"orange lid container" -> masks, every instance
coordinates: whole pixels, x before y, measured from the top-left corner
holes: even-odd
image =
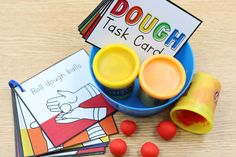
[[[143,91],[150,96],[156,99],[161,100],[166,100],[171,98],[175,96],[181,91],[184,86],[186,79],[186,74],[184,69],[181,63],[175,58],[171,56],[163,54],[159,54],[161,55],[155,55],[149,58],[142,64],[139,74],[139,79],[140,85]]]

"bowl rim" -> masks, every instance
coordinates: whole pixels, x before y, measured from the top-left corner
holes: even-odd
[[[195,70],[195,60],[193,50],[189,42],[186,42],[184,46],[181,48],[188,47],[190,49],[192,61],[193,67],[192,71],[193,71],[190,77],[190,81],[187,82],[187,79],[186,82],[187,83],[178,95],[173,98],[169,99],[168,102],[162,105],[153,107],[145,108],[140,108],[129,106],[127,106],[119,102],[118,102],[110,97],[102,90],[101,90],[99,86],[97,85],[100,91],[106,99],[107,99],[114,104],[118,104],[116,105],[121,106],[124,108],[133,110],[138,111],[151,111],[163,108],[165,108],[171,104],[172,104],[178,100],[184,93],[188,88],[191,83],[191,81],[193,78],[193,77]],[[96,84],[97,84],[97,81],[94,75],[91,63],[92,61],[91,52],[93,52],[95,48],[100,48],[93,46],[92,47],[90,51],[90,71],[93,76],[92,77]],[[113,106],[112,103],[111,105]]]

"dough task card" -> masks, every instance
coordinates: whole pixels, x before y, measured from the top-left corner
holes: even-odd
[[[72,150],[78,149],[83,147],[92,146],[100,144],[109,142],[109,139],[107,135],[111,135],[112,134],[117,133],[117,129],[113,119],[111,115],[98,123],[95,124],[87,129],[87,130],[68,141],[66,145],[64,144],[56,148],[54,147],[50,141],[45,135],[43,131],[42,131],[37,123],[18,97],[16,95],[17,118],[18,116],[19,127],[18,132],[20,132],[21,142],[24,156],[34,156],[56,151],[61,150]],[[76,142],[77,142],[75,146],[71,145]],[[74,147],[69,147],[72,146]]]
[[[200,25],[202,21],[197,18],[179,7],[172,2],[165,0],[151,0],[147,1],[133,0],[114,0],[107,11],[93,30],[89,36],[85,37],[89,43],[101,48],[109,44],[115,43],[119,43],[126,44],[135,50],[138,54],[142,62],[148,57],[152,55],[159,54],[168,54],[174,56]]]
[[[115,109],[110,106],[105,100],[98,90],[91,76],[89,69],[89,58],[85,50],[80,50],[79,52],[75,53],[29,79],[21,84],[20,85],[24,90],[23,92],[19,87],[14,88],[17,94],[45,134],[51,142],[54,147],[57,147],[88,128],[109,115],[115,112]]]

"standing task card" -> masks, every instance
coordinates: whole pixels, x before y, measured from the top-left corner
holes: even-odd
[[[115,112],[115,111],[105,100],[98,90],[93,80],[89,70],[89,58],[87,54],[84,50],[82,50],[66,58],[31,78],[21,84],[21,87],[26,91],[22,92],[19,87],[14,89],[26,108],[35,120],[35,124],[39,125],[45,135],[55,148],[59,146],[96,123],[107,117],[109,115]]]
[[[142,61],[148,57],[152,55],[159,54],[168,54],[174,56],[184,44],[191,36],[201,23],[201,20],[192,15],[171,2],[166,0],[150,0],[146,1],[134,0],[114,0],[105,13],[102,14],[102,18],[97,21],[98,23],[94,22],[96,27],[91,26],[87,33],[82,34],[90,34],[83,37],[90,43],[96,46],[101,48],[106,45],[114,43],[118,43],[127,44],[137,52],[141,60]],[[91,19],[90,21],[95,21]]]

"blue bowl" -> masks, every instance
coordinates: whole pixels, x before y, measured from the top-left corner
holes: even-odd
[[[134,89],[134,91],[130,97],[126,99],[121,100],[117,100],[113,99],[106,94],[101,88],[101,84],[97,81],[95,77],[92,69],[92,65],[94,57],[98,51],[100,49],[96,47],[92,47],[90,54],[90,68],[92,75],[93,78],[100,89],[101,92],[104,96],[107,101],[115,108],[121,112],[134,116],[149,116],[157,113],[163,110],[172,104],[173,104],[182,96],[189,86],[192,80],[194,72],[194,57],[193,52],[189,43],[186,43],[181,49],[179,53],[175,56],[182,64],[185,70],[186,74],[186,82],[183,89],[182,90],[178,95],[170,99],[165,103],[159,106],[153,107],[148,107],[143,104],[142,103],[139,99],[138,96],[139,88],[139,84],[138,79],[136,79]]]

